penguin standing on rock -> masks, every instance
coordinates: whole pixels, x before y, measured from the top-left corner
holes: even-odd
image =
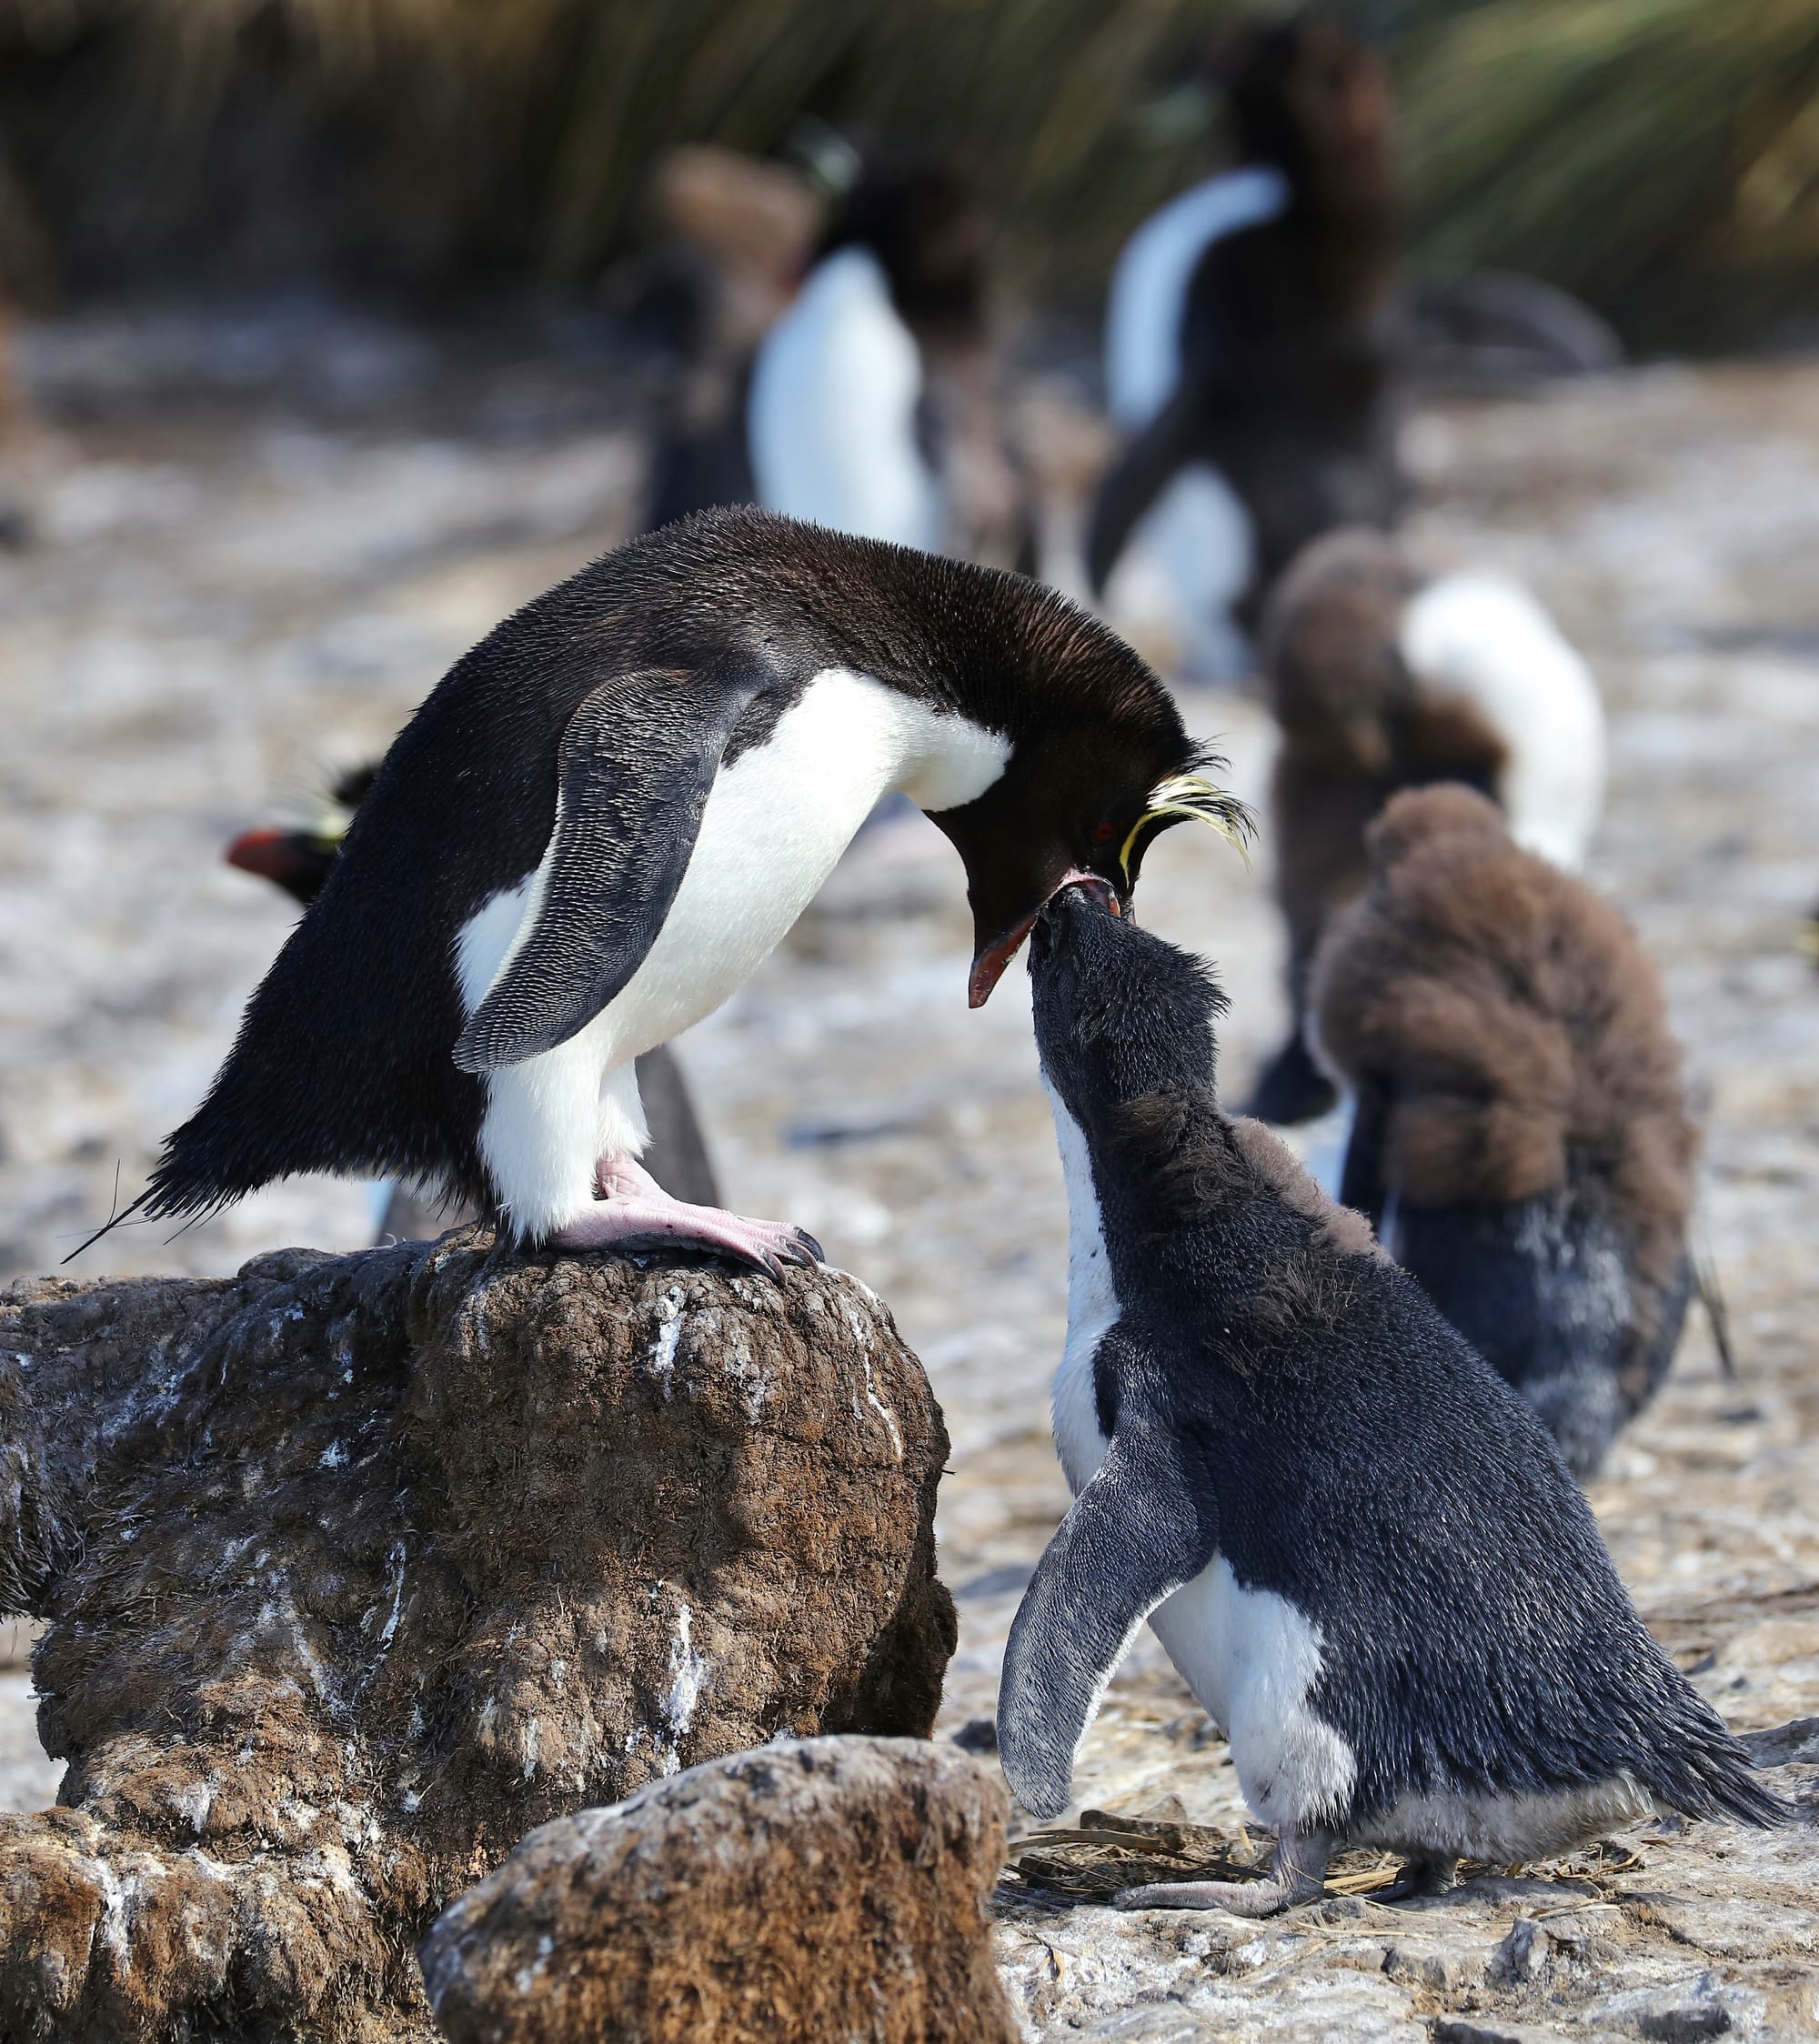
[[[327,809],[307,828],[286,829],[266,827],[240,833],[226,848],[226,863],[268,880],[306,907],[317,897],[332,871],[354,814],[372,785],[378,767],[376,763],[350,770],[337,780]],[[680,1200],[710,1206],[719,1204],[718,1184],[686,1080],[676,1057],[661,1045],[637,1058],[635,1075],[651,1139],[641,1161],[663,1189]],[[381,1217],[381,1236],[409,1239],[435,1234],[470,1217],[452,1214],[401,1186],[379,1187],[387,1196]]]
[[[1539,1420],[1376,1247],[1362,1217],[1330,1206],[1274,1136],[1219,1108],[1211,1024],[1221,999],[1201,965],[1120,917],[1106,889],[1077,884],[1050,903],[1030,944],[1037,1038],[1068,1181],[1070,1218],[1069,1331],[1053,1392],[1056,1440],[1076,1501],[1041,1559],[1009,1636],[998,1714],[999,1755],[1017,1797],[1043,1819],[1068,1804],[1075,1755],[1113,1670],[1146,1618],[1199,1700],[1225,1732],[1246,1801],[1277,1833],[1269,1879],[1142,1886],[1115,1898],[1122,1907],[1214,1907],[1262,1915],[1320,1894],[1330,1851],[1342,1842],[1390,1847],[1409,1856],[1396,1893],[1446,1888],[1462,1855],[1504,1864],[1544,1858],[1668,1809],[1767,1826],[1792,1814],[1754,1778],[1747,1755],[1644,1631],[1618,1580],[1589,1509]]]
[[[1632,930],[1591,888],[1516,846],[1495,807],[1466,787],[1440,787],[1397,795],[1367,834],[1371,883],[1328,932],[1312,971],[1311,1035],[1356,1105],[1340,1197],[1372,1218],[1388,1249],[1456,1327],[1543,1417],[1576,1476],[1595,1475],[1616,1431],[1658,1390],[1673,1358],[1694,1282],[1686,1244],[1697,1141],[1660,983]]]
[[[425,1181],[479,1207],[521,1240],[576,1251],[660,1237],[713,1246],[772,1270],[819,1253],[799,1230],[673,1199],[638,1164],[648,1137],[632,1061],[719,1007],[788,932],[879,799],[901,790],[931,815],[963,858],[978,938],[969,997],[981,1005],[1051,893],[1076,874],[1098,874],[1125,897],[1153,834],[1196,808],[1218,820],[1237,807],[1194,771],[1197,756],[1166,690],[1132,651],[1066,600],[1020,578],[745,511],[710,514],[637,539],[526,606],[454,666],[393,743],[327,880],[250,1002],[233,1049],[199,1111],[172,1136],[136,1212],[202,1215],[286,1174],[319,1171]]]
[[[1313,952],[1332,916],[1362,890],[1368,872],[1364,829],[1398,789],[1439,781],[1462,782],[1494,798],[1516,843],[1570,872],[1581,867],[1602,807],[1606,758],[1602,706],[1590,669],[1532,596],[1516,583],[1479,571],[1433,573],[1400,542],[1371,530],[1334,532],[1306,548],[1282,578],[1269,601],[1261,633],[1261,664],[1281,739],[1270,796],[1277,894],[1289,935],[1288,984],[1294,1030],[1260,1082],[1250,1111],[1279,1125],[1309,1119],[1333,1106],[1334,1088],[1312,1061],[1302,1027]]]

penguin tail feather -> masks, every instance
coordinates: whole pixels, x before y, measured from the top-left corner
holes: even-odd
[[[1686,1814],[1701,1818],[1724,1817],[1755,1829],[1773,1829],[1794,1822],[1798,1813],[1792,1803],[1764,1784],[1758,1777],[1747,1753],[1728,1735],[1702,1740],[1672,1773],[1672,1778],[1653,1785],[1663,1799]]]
[[[99,1240],[125,1223],[146,1206],[150,1194],[149,1189],[124,1208],[116,1208],[104,1224],[90,1234],[61,1260],[61,1265],[65,1266]],[[143,1217],[147,1219],[155,1217],[148,1213]]]

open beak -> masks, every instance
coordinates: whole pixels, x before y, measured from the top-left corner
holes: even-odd
[[[974,957],[969,982],[969,1007],[981,1007],[1030,933],[1050,900],[1070,886],[1084,885],[1103,899],[1113,914],[1122,914],[1116,892],[1102,877],[1077,867],[1070,869],[1053,887],[1039,908],[997,937],[981,945]]]

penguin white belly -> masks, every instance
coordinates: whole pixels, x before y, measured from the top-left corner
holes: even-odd
[[[1605,777],[1605,735],[1602,705],[1592,672],[1533,596],[1519,585],[1490,574],[1461,573],[1442,576],[1414,596],[1403,615],[1398,646],[1409,669],[1426,688],[1472,704],[1502,740],[1507,754],[1494,790],[1516,843],[1570,872],[1582,867],[1601,813]]]
[[[1241,1587],[1221,1555],[1151,1614],[1149,1624],[1193,1694],[1228,1738],[1246,1800],[1261,1819],[1272,1824],[1323,1822],[1347,1808],[1356,1778],[1356,1759],[1344,1738],[1313,1711],[1307,1699],[1323,1668],[1320,1630],[1282,1596]],[[1058,1453],[1076,1497],[1098,1471],[1109,1446],[1099,1421],[1092,1367],[1098,1348],[1120,1316],[1085,1136],[1047,1079],[1070,1206],[1069,1322],[1065,1348],[1052,1388],[1052,1417]]]
[[[1389,1811],[1350,1834],[1355,1842],[1404,1851],[1437,1851],[1507,1865],[1552,1857],[1613,1833],[1630,1823],[1665,1811],[1648,1791],[1626,1777],[1617,1776],[1603,1781],[1556,1791],[1511,1794],[1434,1792],[1403,1794]]]
[[[748,440],[758,496],[768,508],[861,536],[933,551],[941,546],[945,516],[941,489],[917,441],[917,413],[923,385],[922,359],[915,339],[896,312],[883,269],[870,251],[855,246],[840,249],[819,264],[759,347],[748,399]]]
[[[1106,588],[1108,616],[1141,632],[1153,614],[1179,644],[1183,670],[1196,678],[1217,678],[1242,671],[1245,642],[1230,614],[1251,580],[1255,553],[1254,533],[1247,508],[1219,471],[1205,464],[1194,464],[1178,474],[1140,519]]]
[[[880,797],[899,788],[930,809],[956,806],[981,795],[1002,773],[1010,747],[1005,737],[927,706],[865,676],[834,668],[813,676],[763,743],[749,748],[716,777],[680,887],[644,961],[616,999],[565,1044],[488,1074],[479,1151],[514,1226],[536,1237],[571,1221],[593,1200],[595,1167],[601,1157],[638,1153],[648,1140],[631,1060],[711,1013],[736,991],[797,920]],[[541,868],[484,906],[457,940],[458,977],[469,1013],[487,994],[540,891]]]
[[[1241,1587],[1223,1555],[1153,1611],[1148,1622],[1195,1697],[1227,1737],[1242,1792],[1258,1818],[1271,1824],[1322,1825],[1340,1816],[1350,1804],[1357,1772],[1355,1756],[1342,1736],[1312,1708],[1308,1699],[1323,1667],[1321,1631],[1291,1602],[1275,1592]]]

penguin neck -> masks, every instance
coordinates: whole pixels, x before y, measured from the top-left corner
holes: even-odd
[[[1076,1118],[1051,1091],[1070,1199],[1070,1346],[1077,1318],[1090,1323],[1102,1298],[1136,1311],[1140,1298],[1207,1300],[1230,1286],[1237,1295],[1251,1289],[1255,1179],[1236,1125],[1219,1105],[1211,1084],[1196,1085],[1133,1100],[1107,1101]]]

